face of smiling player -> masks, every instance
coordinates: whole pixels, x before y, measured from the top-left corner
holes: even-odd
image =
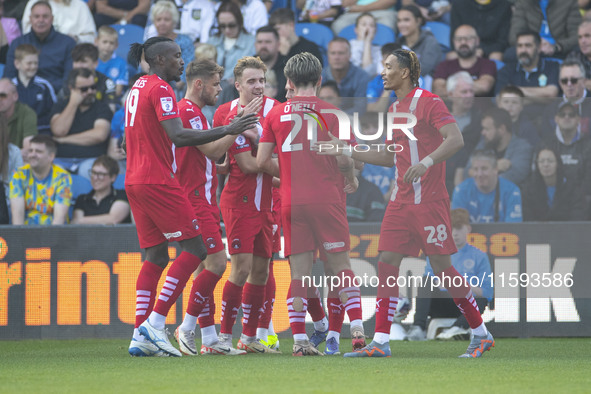
[[[261,69],[247,68],[243,71],[242,75],[235,83],[236,88],[240,94],[240,101],[242,105],[246,105],[256,97],[260,97],[263,95],[265,84],[265,72]]]

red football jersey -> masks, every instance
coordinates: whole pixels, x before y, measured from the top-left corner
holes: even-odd
[[[212,205],[217,205],[216,196],[217,184],[216,167],[215,162],[209,159],[195,146],[177,148],[176,155],[178,166],[178,174],[181,184],[187,191],[191,195],[195,195],[203,198],[205,203]],[[207,130],[210,128],[209,123],[198,106],[190,100],[182,99],[178,104],[179,113],[184,127],[196,130]]]
[[[238,105],[239,100],[238,98],[220,105],[217,109],[214,114],[213,120],[212,127],[217,127],[225,125],[225,121],[230,110],[234,108]]]
[[[395,143],[402,146],[403,150],[395,155],[395,161],[396,169],[394,179],[396,183],[392,192],[391,200],[405,204],[417,204],[449,198],[445,184],[445,162],[434,165],[416,182],[409,184],[403,181],[404,174],[411,166],[415,165],[441,145],[443,138],[439,131],[440,127],[456,122],[442,100],[436,95],[420,88],[415,88],[404,98],[395,102],[390,108],[389,112],[412,113],[417,117],[417,123],[410,131],[417,139],[416,141],[410,140],[406,134],[400,129],[393,129],[393,139],[387,139],[386,144]],[[394,122],[398,124],[407,123],[407,118],[394,118]]]
[[[322,109],[338,109],[332,105],[323,101],[316,97],[294,97],[290,102],[282,103],[273,108],[265,119],[262,138],[259,142],[269,142],[277,144],[281,179],[280,192],[281,205],[286,206],[327,202],[332,203],[344,200],[344,178],[338,168],[337,161],[334,157],[320,155],[310,149],[311,139],[319,141],[329,141],[328,130],[337,137],[339,133],[339,126],[337,118],[334,114],[323,113],[320,119],[315,112],[320,113]],[[356,144],[352,133],[348,143],[352,145]],[[303,116],[310,113],[314,116]]]
[[[250,140],[242,135],[239,135],[228,151],[230,166],[229,178],[222,192],[220,200],[220,204],[227,208],[233,208],[257,210],[259,211],[272,209],[272,176],[266,173],[248,174],[243,173],[236,162],[235,155],[245,152],[250,152],[251,155],[256,157],[257,150]],[[274,99],[268,97],[264,97],[262,107],[258,114],[260,119],[264,119],[272,108],[280,103]],[[234,105],[230,110],[223,124],[229,124],[232,119],[236,116],[238,109],[238,105]],[[257,128],[259,132],[259,137],[262,133],[262,126],[257,122]]]
[[[156,75],[152,74],[139,78],[133,86],[126,101],[125,110],[125,130],[127,157],[127,165],[125,185],[142,184],[152,184],[179,185],[176,176],[175,147],[160,123],[161,121],[178,117],[178,110],[174,92],[168,83]]]

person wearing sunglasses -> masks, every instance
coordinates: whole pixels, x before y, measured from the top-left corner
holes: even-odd
[[[218,33],[210,38],[208,42],[216,47],[217,51],[217,63],[225,69],[224,74],[222,79],[233,81],[233,70],[239,59],[245,56],[250,56],[256,52],[255,47],[255,37],[247,32],[244,27],[244,20],[239,6],[235,3],[231,1],[224,1],[220,6],[216,14]]]
[[[115,160],[106,155],[97,158],[94,162],[89,174],[93,190],[86,194],[81,195],[76,199],[71,224],[95,224],[112,225],[122,223],[130,223],[130,207],[124,190],[117,190],[113,186],[119,172],[119,165]]]
[[[110,131],[110,124],[112,117],[112,113],[105,101],[97,101],[96,96],[97,85],[94,71],[84,68],[75,68],[70,72],[67,83],[70,91],[69,97],[61,100],[54,106],[53,114],[50,121],[51,132],[58,145],[55,162],[73,173],[89,178],[89,172],[96,158],[107,153]]]

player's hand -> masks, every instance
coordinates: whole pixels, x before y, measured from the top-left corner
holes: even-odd
[[[423,164],[419,163],[415,165],[410,167],[405,174],[403,179],[405,183],[410,183],[417,182],[420,178],[422,176],[426,173],[427,169]]]
[[[276,177],[273,177],[272,180],[272,186],[276,188],[279,188],[280,186],[280,178]]]
[[[256,127],[252,128],[251,128],[243,132],[242,135],[249,139],[253,144],[257,145],[259,140],[259,135],[258,131]]]
[[[237,116],[241,116],[247,114],[256,114],[261,110],[263,101],[263,97],[262,96],[260,97],[256,97],[252,100],[244,107],[239,109],[237,113]]]
[[[230,166],[228,156],[226,153],[224,160],[225,161],[221,164],[217,164],[216,162],[216,169],[217,173],[221,175],[225,175],[229,173],[229,168]]]
[[[335,137],[332,133],[328,132],[330,140],[326,141],[317,141],[311,146],[311,150],[316,152],[320,155],[341,156],[343,149],[346,149],[347,144]]]
[[[228,134],[235,135],[240,134],[249,129],[255,126],[259,119],[257,115],[250,113],[252,114],[247,114],[239,117],[239,116],[234,117],[230,123],[227,127]]]
[[[356,176],[352,180],[348,178],[345,178],[345,183],[344,192],[348,194],[352,194],[353,193],[357,190],[359,186],[359,182]]]

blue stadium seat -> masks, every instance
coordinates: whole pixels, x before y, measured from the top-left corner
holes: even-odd
[[[296,0],[273,0],[272,2],[272,6],[269,12],[269,14],[270,14],[277,9],[282,8],[291,8],[295,15],[297,21],[299,18],[300,11],[297,7],[296,4]]]
[[[119,174],[113,184],[113,188],[121,190],[124,190],[125,174]]]
[[[449,52],[452,48],[450,41],[451,30],[450,26],[444,23],[435,21],[428,21],[425,25],[426,29],[430,30],[442,47],[442,48],[445,53]]]
[[[317,44],[319,47],[324,59],[324,65],[328,64],[327,55],[328,43],[333,39],[334,35],[331,29],[321,24],[315,23],[299,23],[295,25],[295,30],[297,35],[305,38]]]
[[[557,64],[561,64],[563,63],[563,59],[552,57],[545,57],[545,60],[553,61],[559,63]]]
[[[377,28],[376,34],[371,44],[382,46],[388,43],[396,42],[396,37],[394,32],[392,29],[385,25],[378,23]],[[355,25],[353,24],[342,29],[338,34],[338,36],[351,40],[356,38],[355,30]]]
[[[73,174],[71,175],[72,181],[72,186],[71,190],[72,194],[72,202],[69,210],[69,214],[70,218],[72,218],[74,207],[76,200],[80,195],[88,193],[93,190],[91,182],[86,178],[82,176]]]
[[[127,61],[127,55],[129,51],[131,44],[136,42],[139,43],[143,43],[144,28],[136,25],[130,24],[123,25],[115,24],[110,26],[118,32],[118,47],[116,51],[115,50],[116,55],[122,58]]]

